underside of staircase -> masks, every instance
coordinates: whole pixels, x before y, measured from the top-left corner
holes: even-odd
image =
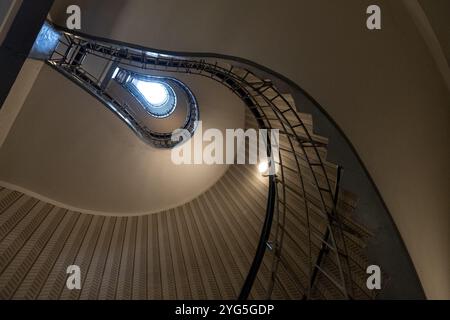
[[[260,175],[254,165],[231,165],[227,173],[209,190],[194,200],[179,207],[153,214],[133,217],[94,216],[64,209],[7,188],[0,189],[0,299],[237,299],[252,262],[266,213],[268,180]],[[268,247],[249,297],[253,299],[341,299],[342,293],[334,279],[339,279],[341,269],[352,299],[369,299],[375,296],[365,285],[367,260],[364,246],[371,233],[352,219],[352,214],[357,202],[357,196],[340,189],[336,209],[339,213],[342,235],[334,247],[325,238],[329,223],[320,206],[320,193],[314,178],[319,177],[318,183],[337,183],[338,167],[326,161],[328,139],[314,134],[312,117],[308,114],[296,113],[305,125],[294,132],[300,137],[312,137],[327,173],[326,178],[321,170],[309,165],[318,155],[312,150],[305,158],[306,149],[292,144],[279,121],[272,120],[270,127],[280,129],[280,161],[277,165],[277,201],[273,226]],[[79,265],[82,273],[82,291],[66,289],[66,269],[68,265]],[[246,128],[259,128],[258,122],[253,113],[246,110]],[[265,119],[276,119],[272,108],[265,108]],[[283,98],[294,106],[294,101],[289,94],[283,94]],[[293,114],[286,113],[286,120],[293,122],[297,119]],[[311,277],[317,263],[319,268],[311,285]],[[298,178],[300,168],[304,192]],[[260,106],[264,107],[265,100],[258,97]],[[346,262],[345,267],[338,265],[344,258]],[[247,71],[235,68],[236,73]],[[278,173],[283,170],[282,179]]]

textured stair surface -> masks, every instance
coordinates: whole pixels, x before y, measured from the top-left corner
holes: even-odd
[[[193,201],[177,208],[150,215],[135,217],[108,217],[87,215],[58,208],[20,193],[6,189],[0,190],[0,299],[222,299],[233,299],[237,297],[253,257],[265,212],[266,185],[252,166],[232,166],[222,179],[212,188]],[[67,290],[66,285],[66,267],[74,264],[80,266],[82,275],[82,290]],[[252,293],[253,298],[265,299],[263,286],[267,284],[258,279]],[[267,274],[270,266],[266,264],[260,269]]]
[[[266,211],[267,179],[259,174],[254,165],[232,165],[225,175],[209,190],[194,200],[179,207],[153,214],[136,217],[109,217],[88,215],[59,208],[16,191],[0,188],[0,299],[236,299],[239,293],[254,257]],[[267,250],[250,296],[254,299],[267,299],[269,289],[273,284],[272,299],[303,299],[308,293],[311,265],[319,257],[327,224],[321,200],[323,193],[319,189],[336,183],[337,166],[326,161],[328,139],[314,134],[313,121],[310,115],[297,112],[291,95],[279,94],[272,87],[264,92],[281,111],[288,104],[295,108],[284,114],[285,120],[276,120],[278,114],[270,107],[264,108],[266,126],[280,130],[280,162],[277,166],[278,198],[271,242],[277,238],[277,230],[283,233],[283,244],[276,274],[273,278],[274,250]],[[336,240],[337,254],[347,262],[343,269],[346,285],[355,299],[374,298],[365,286],[365,269],[368,264],[364,250],[366,241],[370,233],[352,220],[352,213],[357,203],[357,197],[341,189],[337,206],[342,225],[342,237]],[[340,277],[337,258],[329,249],[320,263],[320,269],[309,297],[315,299],[336,299],[343,298],[336,285],[326,274],[335,279]],[[68,265],[78,265],[81,269],[82,290],[67,290],[66,284]],[[293,137],[294,132],[296,137],[317,144],[317,150],[301,148]],[[246,115],[246,128],[258,128],[257,121],[248,109]],[[304,125],[286,131],[283,121],[293,124],[298,122],[297,114]],[[323,170],[308,164],[317,161],[323,162]],[[260,83],[261,79],[251,75],[246,81]],[[256,100],[263,107],[267,101],[257,95]],[[333,205],[328,198],[324,204],[328,212]],[[247,74],[236,67],[235,73]]]
[[[87,215],[59,208],[21,193],[4,188],[0,189],[0,299],[236,299],[253,258],[265,213],[267,189],[267,182],[252,165],[234,165],[215,186],[196,199],[180,207],[155,214],[137,217],[108,217]],[[289,198],[284,253],[284,262],[278,269],[279,282],[275,283],[272,299],[302,299],[307,281],[307,251],[306,227],[302,207],[303,199],[292,191]],[[265,257],[251,294],[253,299],[266,299],[271,271],[272,258],[269,252]],[[353,237],[349,243],[356,278],[355,287],[362,287],[364,274],[360,272],[365,262],[363,251],[364,243],[360,237]],[[82,290],[71,290],[66,289],[66,267],[74,264],[80,266],[82,275]],[[322,275],[317,281],[316,298],[336,298],[338,294]],[[355,205],[348,196],[341,206],[350,210]],[[364,235],[365,230],[348,220],[347,224]],[[313,222],[313,227],[319,230],[324,228],[319,218]],[[362,289],[358,289],[358,298],[370,297]],[[284,159],[287,166],[294,164],[287,154]],[[314,241],[316,253],[320,248],[320,241]],[[248,113],[248,127],[252,124],[252,116]],[[334,269],[333,262],[328,261],[328,270]]]

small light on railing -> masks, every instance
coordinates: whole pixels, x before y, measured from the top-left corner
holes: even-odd
[[[115,79],[120,70],[120,68],[116,68],[112,76],[112,79]]]
[[[264,161],[260,162],[258,166],[258,170],[261,174],[265,174],[268,170],[269,169],[269,165],[267,161]]]

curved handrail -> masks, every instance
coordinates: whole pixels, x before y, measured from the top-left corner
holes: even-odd
[[[346,242],[342,229],[342,222],[336,208],[337,192],[333,191],[332,184],[320,151],[326,144],[317,141],[298,114],[296,109],[271,82],[261,78],[249,70],[238,68],[228,64],[208,61],[208,57],[196,59],[164,55],[146,55],[148,51],[130,44],[115,45],[84,35],[63,31],[65,37],[75,37],[86,51],[98,57],[127,66],[149,70],[190,73],[210,78],[225,85],[242,99],[254,116],[260,128],[279,128],[282,135],[287,139],[289,151],[294,159],[296,176],[298,180],[299,194],[302,199],[306,216],[308,271],[307,279],[314,279],[318,271],[325,275],[346,298],[351,298],[352,285],[348,289],[348,283],[351,279],[351,273]],[[287,197],[290,188],[286,170],[290,168],[284,163],[283,148],[278,148],[278,175],[270,176],[265,219],[254,259],[239,297],[241,299],[247,299],[265,254],[265,248],[272,231],[272,222],[276,210],[277,214],[277,228],[275,232],[275,252],[272,264],[271,280],[267,297],[271,296],[277,276],[278,265],[284,263],[282,256],[285,229],[286,215],[288,210]],[[312,250],[314,233],[311,221],[310,203],[320,206],[322,216],[327,220],[326,237],[320,240],[323,247],[332,249],[336,256],[335,261],[339,275],[335,278],[314,262]],[[307,190],[302,162],[306,162],[308,171],[312,177],[316,199]],[[311,298],[314,281],[310,281],[306,287],[300,288],[305,297]],[[103,102],[99,90],[92,90],[80,81],[75,81]],[[141,134],[132,120],[121,117],[136,133]],[[59,70],[70,78],[72,74],[67,70]],[[50,64],[58,70],[58,64],[50,60]],[[330,237],[331,243],[327,242]]]
[[[190,138],[194,134],[199,117],[199,108],[195,96],[189,88],[183,83],[177,79],[173,78],[167,78],[173,82],[183,91],[187,98],[188,102],[188,111],[185,122],[181,128],[189,131],[189,137],[180,136],[178,141],[172,140],[172,132],[158,132],[153,130],[142,123],[131,114],[127,105],[119,102],[110,95],[104,91],[103,87],[97,84],[101,81],[86,70],[80,65],[72,65],[65,63],[65,56],[57,54],[57,58],[48,59],[46,63],[70,79],[86,91],[91,94],[103,103],[123,121],[145,142],[159,148],[172,148],[178,144],[184,139]],[[65,36],[65,39],[70,42],[70,37]],[[65,45],[74,45],[73,42]]]

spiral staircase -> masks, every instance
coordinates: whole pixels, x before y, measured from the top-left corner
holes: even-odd
[[[207,78],[226,86],[246,104],[246,128],[278,129],[280,134],[279,146],[271,153],[276,165],[276,175],[261,176],[254,165],[233,165],[215,185],[196,199],[179,207],[154,214],[135,217],[110,217],[90,215],[50,204],[9,188],[0,189],[0,299],[289,299],[373,299],[376,295],[366,285],[368,259],[365,248],[371,233],[353,218],[358,196],[339,187],[343,170],[339,165],[327,161],[328,139],[315,133],[312,115],[303,112],[290,93],[279,90],[273,81],[252,69],[223,59],[160,54],[149,49],[59,29],[59,44],[46,59],[47,64],[99,100],[123,121],[146,143],[171,148],[173,143],[168,135],[158,135],[135,119],[126,106],[115,100],[106,92],[101,80],[83,68],[83,56],[91,55],[121,67],[148,73],[164,71],[174,74],[180,73]],[[72,291],[65,288],[65,267],[72,264],[79,265],[83,273],[83,289]],[[69,59],[70,52],[77,52],[77,59]],[[186,125],[193,131],[194,125],[189,120]]]

